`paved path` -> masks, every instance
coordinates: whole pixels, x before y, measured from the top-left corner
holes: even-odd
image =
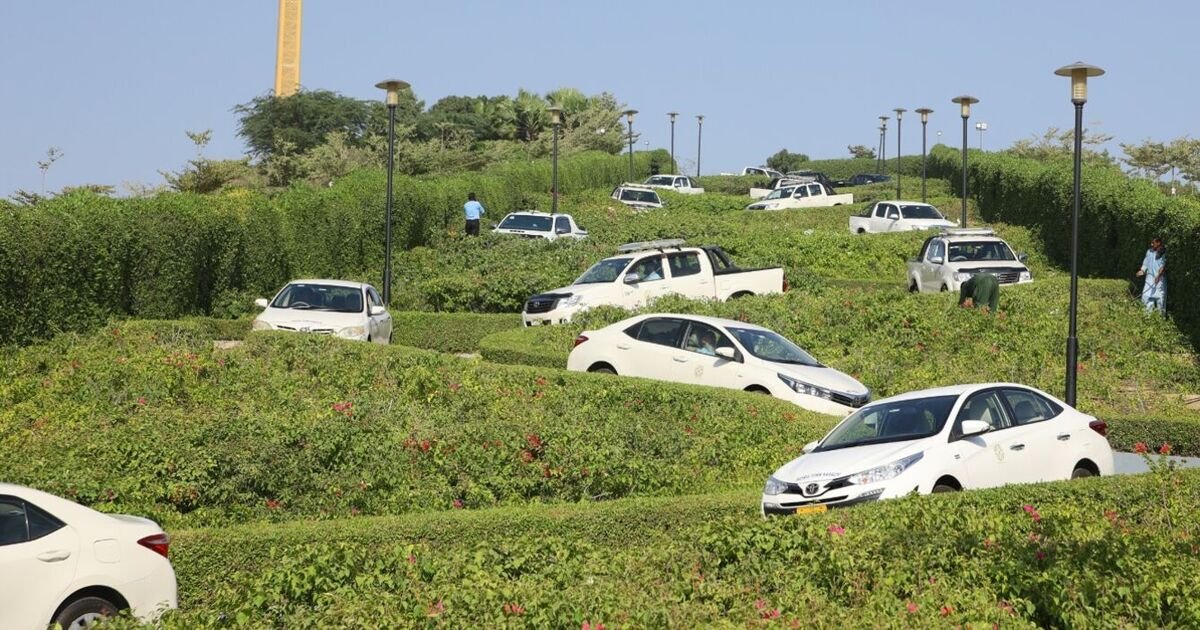
[[[1114,464],[1115,474],[1135,474],[1147,472],[1149,469],[1145,460],[1142,455],[1128,452],[1114,452]],[[1200,457],[1185,457],[1169,456],[1170,460],[1177,462],[1180,467],[1189,468],[1195,468],[1200,467]],[[1156,453],[1153,458],[1159,457]]]

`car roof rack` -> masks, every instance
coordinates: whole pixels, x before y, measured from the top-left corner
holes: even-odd
[[[663,239],[639,242],[634,242],[623,244],[617,248],[617,253],[627,253],[650,250],[662,250],[670,248],[680,249],[685,243],[685,239],[677,238],[673,239]]]
[[[942,235],[951,236],[995,236],[995,231],[991,228],[943,228],[941,232]]]

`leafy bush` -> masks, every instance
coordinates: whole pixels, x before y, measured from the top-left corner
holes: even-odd
[[[397,312],[392,313],[393,331],[392,343],[407,346],[449,353],[472,353],[479,350],[481,339],[496,332],[519,328],[521,324],[520,316],[515,314],[435,313]]]

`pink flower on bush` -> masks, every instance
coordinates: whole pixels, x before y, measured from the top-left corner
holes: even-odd
[[[777,608],[773,608],[769,609],[760,611],[760,619],[775,619],[781,617],[781,611]]]
[[[919,606],[914,602],[907,602],[906,608],[909,613],[915,613],[919,611]]]
[[[1031,518],[1034,522],[1038,522],[1041,520],[1041,516],[1035,507],[1029,504],[1023,505],[1023,509]]]
[[[597,622],[593,624],[586,620],[582,623],[581,630],[605,630],[605,627],[603,623]]]
[[[439,615],[445,610],[443,601],[440,599],[430,605],[427,611],[427,615],[431,617]]]
[[[1005,600],[1001,600],[998,604],[999,608],[1011,615],[1015,615],[1016,613],[1014,608],[1011,603],[1010,603]]]
[[[140,406],[145,406],[147,403],[145,397],[138,397],[137,401],[137,405]]]
[[[1047,556],[1045,552],[1041,550],[1037,550],[1035,554],[1036,559],[1040,561],[1045,560]]]
[[[268,509],[275,510],[279,509],[281,506],[281,502],[276,499],[266,499],[265,504]]]
[[[948,616],[954,612],[953,608],[947,605],[943,605],[940,609],[939,614],[943,617]]]
[[[845,534],[845,528],[835,523],[828,526],[827,531],[832,534],[840,536]]]
[[[1134,453],[1142,454],[1147,452],[1148,448],[1145,442],[1136,442],[1133,448]]]
[[[354,403],[347,401],[342,402],[336,402],[332,404],[333,410],[346,416],[349,417],[353,415],[352,407]]]
[[[517,603],[505,603],[502,608],[503,612],[507,615],[522,615],[525,613],[525,609]]]
[[[543,443],[542,439],[539,435],[535,434],[528,434],[526,438],[527,443],[531,449],[540,449],[543,447]]]
[[[1158,452],[1162,455],[1170,455],[1172,447],[1169,443],[1163,443],[1160,447]]]
[[[454,499],[452,504],[455,510],[456,509],[462,509],[464,506],[464,502],[460,499]]]

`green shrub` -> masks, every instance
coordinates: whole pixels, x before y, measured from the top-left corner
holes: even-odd
[[[434,313],[410,312],[400,312],[392,311],[393,332],[392,343],[407,346],[449,353],[473,353],[479,351],[481,339],[496,332],[519,328],[521,324],[520,316],[516,314]]]

